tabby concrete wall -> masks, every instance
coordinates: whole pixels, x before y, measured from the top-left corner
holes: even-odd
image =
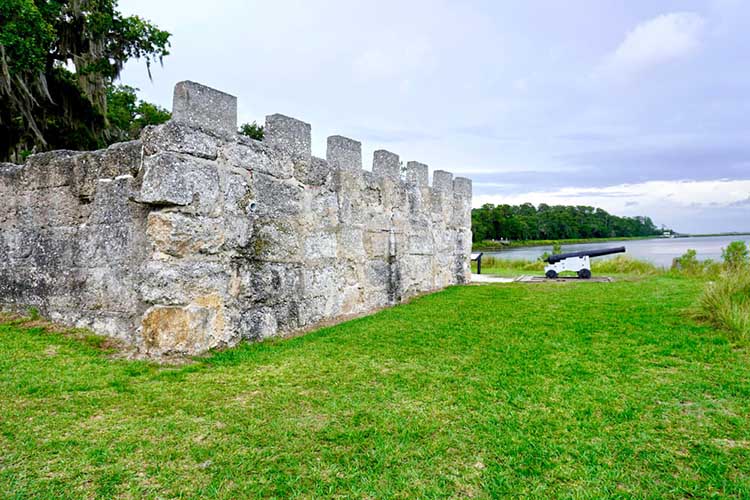
[[[97,152],[56,151],[31,156],[24,166],[0,164],[0,307],[17,310],[35,306],[51,319],[125,339],[147,354],[195,353],[290,332],[392,305],[418,294],[469,281],[471,181],[437,170],[428,186],[428,166],[409,161],[403,171],[399,156],[384,150],[375,151],[371,171],[362,169],[361,143],[341,136],[328,137],[326,160],[311,156],[311,125],[282,115],[267,116],[263,142],[236,135],[236,98],[190,81],[176,84],[171,122],[145,130],[139,141],[118,144]]]

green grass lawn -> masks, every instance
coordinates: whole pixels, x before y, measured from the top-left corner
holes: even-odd
[[[516,284],[455,287],[373,315],[290,340],[244,345],[180,367],[158,366],[144,362],[116,360],[82,341],[7,324],[0,327],[0,498],[171,498],[326,497],[409,498],[426,497],[631,498],[750,497],[750,367],[748,349],[731,345],[722,334],[695,323],[682,311],[694,302],[703,285],[702,281],[655,275],[636,281],[569,284]]]

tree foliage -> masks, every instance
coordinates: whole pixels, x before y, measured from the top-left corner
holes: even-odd
[[[156,105],[138,99],[136,93],[139,89],[124,85],[110,86],[107,93],[107,118],[110,126],[108,130],[107,142],[114,142],[137,139],[145,126],[152,125],[157,125],[165,122],[171,118],[171,113],[167,110]]]
[[[16,157],[22,150],[59,148],[88,149],[107,143],[107,90],[119,75],[126,61],[133,58],[144,59],[150,74],[150,65],[169,53],[169,33],[136,16],[123,16],[117,9],[117,0],[0,0],[0,160]]]
[[[601,209],[588,206],[550,206],[542,203],[537,207],[529,203],[516,206],[487,204],[477,209],[472,210],[472,228],[474,241],[509,239],[510,240],[545,240],[581,238],[644,236],[655,235],[661,233],[649,217],[620,217],[612,215]]]
[[[246,123],[241,125],[239,129],[239,134],[245,135],[254,139],[259,140],[263,140],[264,134],[264,128],[262,125],[258,125],[254,120],[252,123]]]

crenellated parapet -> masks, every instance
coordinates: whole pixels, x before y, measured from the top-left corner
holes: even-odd
[[[175,85],[172,121],[145,129],[140,140],[95,152],[54,152],[31,156],[25,166],[0,166],[0,306],[8,308],[36,307],[55,320],[127,339],[148,355],[189,354],[311,328],[318,324],[374,311],[418,294],[469,281],[471,181],[439,169],[430,174],[428,165],[410,160],[404,166],[397,153],[375,150],[370,168],[364,169],[361,142],[337,134],[327,138],[325,159],[312,156],[312,129],[309,123],[280,114],[267,116],[262,142],[237,134],[237,98],[191,81]],[[70,271],[63,276],[56,272],[62,264]]]

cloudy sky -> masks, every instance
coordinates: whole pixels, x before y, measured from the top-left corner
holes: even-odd
[[[619,215],[650,215],[655,222],[685,232],[750,230],[750,12],[744,0],[653,0],[377,1],[120,0],[122,12],[141,15],[173,33],[171,53],[149,81],[143,62],[129,62],[121,80],[140,89],[143,98],[171,108],[172,85],[181,80],[194,80],[239,96],[240,121],[262,121],[265,115],[280,112],[312,123],[314,154],[325,157],[325,137],[337,133],[362,141],[367,166],[373,150],[383,148],[400,154],[403,160],[415,160],[473,178],[475,207],[485,203],[581,204],[599,206]]]

